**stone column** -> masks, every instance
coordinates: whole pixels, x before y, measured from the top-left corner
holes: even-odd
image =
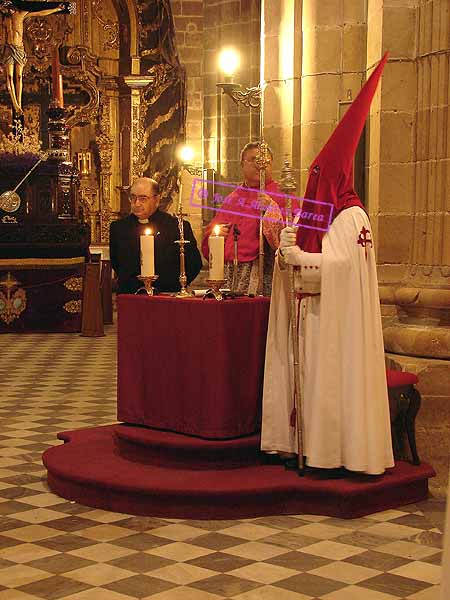
[[[252,87],[259,84],[259,51],[260,19],[259,0],[207,0],[205,4],[205,14],[204,59],[203,67],[204,79],[204,144],[205,166],[214,169],[221,180],[239,182],[240,174],[239,154],[241,148],[252,139],[258,139],[258,111],[234,103],[232,99],[224,95],[216,85],[224,79],[218,68],[218,56],[221,49],[229,46],[234,48],[240,54],[241,64],[235,75],[235,81],[240,83],[245,87]]]
[[[444,487],[448,472],[450,417],[450,223],[449,209],[450,159],[449,85],[450,77],[450,0],[429,0],[384,2],[369,0],[368,67],[380,58],[384,49],[389,50],[389,62],[383,75],[376,113],[371,115],[369,168],[370,210],[372,221],[376,222],[380,288],[384,321],[385,347],[393,366],[418,373],[423,403],[418,418],[418,444],[423,458],[430,461],[438,472],[437,487]]]
[[[357,95],[365,78],[366,32],[366,2],[362,0],[340,0],[342,1],[303,2],[302,28],[303,32],[302,82],[301,128],[302,132],[301,181],[300,189],[302,194],[305,188],[309,166],[332,132],[343,113],[347,104]]]
[[[204,2],[200,0],[178,0],[171,3],[176,34],[176,42],[180,60],[186,72],[186,96],[187,106],[185,140],[194,152],[194,165],[203,165],[202,129],[203,111],[203,91],[202,70],[204,39],[203,29],[204,23]],[[192,176],[185,169],[181,174],[183,202],[183,212],[187,214],[186,219],[190,221],[198,242],[201,242],[202,226],[201,209],[190,205],[190,196],[192,184]],[[170,211],[176,211],[178,204],[178,198],[174,197]]]
[[[274,177],[278,180],[285,157],[289,157],[295,179],[299,181],[300,163],[300,120],[302,53],[302,11],[301,2],[294,0],[285,0],[278,2],[267,0],[263,2],[264,12],[264,68],[263,73],[266,84],[264,92],[264,137],[274,152]]]

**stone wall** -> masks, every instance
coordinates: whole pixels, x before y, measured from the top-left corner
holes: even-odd
[[[385,344],[389,359],[395,367],[418,373],[423,402],[417,421],[418,443],[424,460],[431,462],[438,472],[434,487],[445,488],[448,471],[450,444],[450,217],[450,128],[449,115],[450,79],[450,0],[429,0],[385,2],[370,0],[368,16],[368,65],[372,64],[385,50],[389,50],[389,61],[382,78],[378,105],[370,120],[370,141],[368,163],[369,210],[376,232]]]

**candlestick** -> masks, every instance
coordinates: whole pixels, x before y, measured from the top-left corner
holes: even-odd
[[[52,83],[53,103],[55,107],[62,108],[64,107],[62,74],[61,76],[60,72],[59,53],[58,48],[55,48],[53,53],[52,62]]]
[[[182,189],[181,174],[180,172],[179,187],[179,198],[178,209],[176,215],[178,222],[178,224],[180,239],[174,242],[179,245],[180,267],[180,274],[179,278],[180,284],[180,290],[175,297],[184,299],[193,297],[192,292],[188,291],[186,287],[187,283],[187,279],[185,267],[185,245],[190,243],[190,240],[186,240],[184,236],[184,226],[183,217],[187,215],[183,213],[182,198]]]
[[[209,246],[209,263],[210,267],[209,274],[209,279],[215,281],[224,279],[224,236],[219,235],[220,226],[216,225],[214,229],[215,235],[211,235],[208,242]]]
[[[154,236],[150,229],[146,229],[145,234],[140,236],[141,262],[141,276],[146,277],[151,277],[155,275],[154,252]]]
[[[153,296],[154,294],[153,283],[160,277],[157,275],[149,276],[145,276],[139,275],[137,278],[144,283],[144,287],[139,288],[135,293],[135,295],[141,293],[142,289],[143,290],[147,293],[147,295]]]
[[[227,281],[223,279],[221,280],[215,280],[209,279],[205,281],[209,285],[209,289],[204,293],[203,300],[210,297],[214,297],[216,300],[220,301],[224,299],[224,296],[221,289]]]

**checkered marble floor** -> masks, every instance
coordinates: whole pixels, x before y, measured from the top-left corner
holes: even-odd
[[[46,474],[41,462],[41,452],[55,443],[59,431],[115,422],[116,372],[116,329],[109,325],[103,338],[85,338],[74,334],[0,335],[0,600],[119,600],[149,598],[153,600],[214,600],[222,598],[245,600],[395,600],[403,597],[412,600],[438,600],[444,511],[444,500],[436,497],[424,502],[350,521],[311,515],[280,516],[232,521],[194,521],[140,517],[97,510],[66,501],[50,492],[46,484]]]

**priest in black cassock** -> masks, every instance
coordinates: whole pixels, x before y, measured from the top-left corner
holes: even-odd
[[[111,223],[110,230],[110,254],[111,264],[118,278],[118,293],[135,293],[143,284],[136,278],[140,273],[140,235],[144,235],[145,229],[150,228],[155,238],[154,252],[155,256],[155,272],[159,277],[153,286],[160,292],[176,292],[180,290],[179,278],[180,274],[179,245],[175,243],[179,238],[178,219],[159,209],[159,190],[158,183],[150,178],[143,177],[135,180],[130,190],[131,214],[124,218]],[[198,274],[203,264],[190,223],[184,220],[184,238],[190,242],[185,245],[185,266],[188,285]]]

